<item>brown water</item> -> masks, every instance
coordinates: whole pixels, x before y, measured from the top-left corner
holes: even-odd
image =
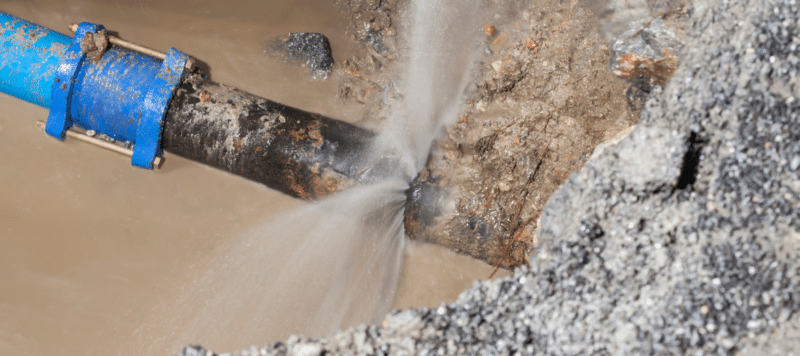
[[[197,268],[227,247],[238,244],[250,231],[279,214],[298,209],[306,204],[249,181],[167,154],[167,161],[160,173],[131,168],[129,159],[74,141],[58,142],[35,128],[35,121],[46,119],[47,110],[5,95],[0,97],[0,256],[0,354],[51,355],[116,354],[142,342],[160,341],[150,349],[166,355],[176,353],[181,345],[198,342],[218,350],[232,350],[248,346],[202,334],[184,340],[163,335],[147,335],[148,331],[166,334],[167,330],[149,327],[154,311],[173,302],[177,287],[191,283]],[[272,39],[291,31],[324,32],[330,39],[337,62],[347,58],[354,50],[343,30],[344,22],[328,0],[239,2],[235,5],[219,1],[194,1],[180,5],[162,1],[111,2],[91,1],[3,1],[1,10],[65,33],[69,23],[84,21],[101,23],[127,40],[161,50],[174,46],[209,64],[212,79],[293,106],[349,121],[357,121],[365,107],[342,105],[335,97],[337,77],[324,81],[313,80],[296,67],[265,56],[261,51]],[[431,246],[407,244],[405,263],[394,307],[432,306],[453,299],[475,279],[488,277],[491,267]],[[294,332],[312,333],[290,323],[298,312],[288,307],[284,316],[274,320],[275,327],[263,330],[229,330],[233,334],[248,335],[247,344],[274,341]],[[303,291],[285,290],[289,295]],[[234,306],[241,302],[231,297]]]

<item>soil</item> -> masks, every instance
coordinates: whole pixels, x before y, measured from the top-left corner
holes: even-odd
[[[593,14],[574,2],[541,0],[522,6],[511,15],[496,14],[494,21],[484,27],[487,54],[476,82],[476,90],[435,150],[418,180],[427,182],[439,201],[447,201],[438,208],[421,209],[425,199],[407,206],[407,232],[411,238],[442,244],[457,252],[472,256],[495,266],[511,269],[526,262],[537,241],[538,216],[552,192],[587,161],[596,146],[637,122],[639,112],[630,106],[625,94],[628,83],[614,75],[608,65],[612,52],[596,25]],[[420,211],[437,216],[420,217]]]
[[[598,144],[608,141],[637,122],[642,104],[654,87],[662,87],[671,77],[679,61],[674,54],[679,42],[670,42],[666,52],[652,55],[652,40],[664,33],[682,36],[685,1],[658,2],[634,1],[620,8],[615,2],[540,0],[536,1],[492,0],[482,4],[496,12],[487,17],[493,19],[475,31],[483,34],[484,54],[460,116],[453,118],[444,135],[434,146],[427,165],[412,184],[406,206],[406,233],[411,239],[438,244],[501,268],[512,269],[525,263],[538,240],[535,232],[540,212],[552,193],[575,171],[582,167]],[[344,102],[357,102],[367,108],[359,124],[376,129],[395,95],[393,82],[402,61],[403,35],[404,0],[336,0],[336,4],[350,21],[348,34],[360,49],[338,67],[344,74],[339,85],[339,98]],[[625,36],[642,41],[645,47],[628,40],[613,48],[614,41]],[[642,32],[657,18],[660,33]]]
[[[374,128],[377,124],[376,116],[391,87],[396,72],[390,69],[396,68],[398,50],[397,35],[402,26],[399,20],[407,0],[334,0],[334,3],[348,20],[347,34],[358,49],[352,57],[344,61],[334,70],[339,70],[344,76],[340,77],[338,98],[343,102],[357,103],[369,108],[362,119],[363,124]]]

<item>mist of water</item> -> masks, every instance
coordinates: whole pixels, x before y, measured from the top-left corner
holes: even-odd
[[[386,150],[398,152],[403,170],[399,174],[410,180],[423,168],[432,144],[436,138],[440,137],[446,124],[454,122],[457,118],[478,52],[476,39],[481,27],[481,8],[479,0],[445,0],[425,1],[421,0],[411,2],[411,15],[406,26],[409,30],[408,45],[408,59],[405,74],[398,84],[403,97],[400,107],[393,107],[387,123],[378,142]]]
[[[213,258],[198,262],[195,276],[157,307],[152,323],[142,327],[131,350],[174,351],[183,344],[198,343],[216,350],[234,349],[299,333],[310,336],[326,336],[338,329],[361,323],[379,323],[392,305],[401,270],[404,241],[402,210],[409,182],[423,166],[433,141],[441,132],[444,124],[456,119],[475,55],[474,39],[480,29],[477,1],[451,0],[422,0],[414,2],[410,11],[410,34],[406,39],[409,48],[406,74],[398,87],[404,98],[402,107],[391,115],[375,143],[375,152],[389,152],[400,157],[400,169],[381,181],[352,188],[321,202],[310,204],[270,220],[234,241],[232,245],[217,252]]]
[[[383,182],[343,192],[334,199],[304,206],[277,216],[254,228],[212,259],[198,262],[199,270],[191,281],[160,305],[154,323],[143,327],[135,350],[149,350],[151,345],[160,345],[172,352],[189,343],[200,343],[215,350],[230,350],[268,341],[267,337],[282,338],[297,333],[313,336],[324,336],[341,327],[366,322],[381,322],[373,317],[386,312],[392,303],[402,261],[403,234],[401,209],[405,199],[405,181],[388,180]]]

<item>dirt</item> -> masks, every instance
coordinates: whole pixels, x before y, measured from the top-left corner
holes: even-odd
[[[459,117],[454,117],[444,137],[435,146],[427,164],[412,187],[422,198],[411,198],[406,207],[406,231],[410,238],[437,244],[484,261],[494,266],[511,269],[526,262],[537,241],[538,216],[551,193],[588,159],[596,146],[636,123],[641,105],[631,105],[626,94],[629,83],[615,75],[609,66],[613,51],[608,40],[598,28],[594,13],[576,1],[542,0],[531,2],[497,0],[486,8],[502,9],[491,16],[492,20],[476,30],[482,33],[486,53],[474,77],[475,83]],[[405,1],[377,1],[339,0],[337,4],[349,18],[349,36],[360,49],[339,69],[346,73],[339,85],[339,96],[342,101],[359,103],[369,108],[359,124],[369,126],[381,121],[379,112],[393,94],[392,81],[401,56],[394,50],[402,47],[401,22]],[[673,55],[665,66],[656,67],[660,75],[674,67],[676,60]],[[628,72],[639,75],[642,67],[633,62]],[[380,32],[380,41],[375,41],[375,31]]]
[[[487,56],[476,81],[477,90],[467,102],[462,113],[447,130],[447,137],[441,140],[420,178],[429,182],[440,191],[438,200],[447,202],[433,211],[436,216],[423,222],[413,216],[414,210],[410,209],[407,215],[407,230],[411,238],[442,244],[457,252],[472,256],[495,266],[510,269],[525,263],[537,242],[538,217],[550,194],[590,157],[595,147],[636,122],[639,113],[629,106],[625,93],[629,85],[613,74],[608,65],[611,54],[608,43],[595,25],[594,15],[575,2],[543,0],[524,5],[515,5],[520,9],[510,14],[497,14],[494,21],[484,27]]]
[[[680,42],[658,43],[661,33],[682,38],[686,1],[566,1],[544,0],[532,1],[492,0],[481,3],[493,11],[488,22],[475,30],[483,35],[484,56],[474,76],[474,84],[459,116],[453,118],[444,137],[434,146],[427,165],[412,185],[409,202],[406,206],[406,230],[409,238],[437,244],[484,261],[494,266],[510,269],[525,263],[537,242],[538,217],[549,196],[575,171],[581,168],[599,144],[608,141],[637,122],[642,105],[652,88],[663,85],[670,79],[679,60],[674,53]],[[362,104],[366,109],[359,125],[377,128],[396,94],[393,81],[402,62],[404,12],[406,0],[336,0],[336,4],[349,20],[348,34],[359,50],[339,68],[345,74],[339,85],[339,98],[344,102]],[[629,40],[637,36],[645,43],[642,48]],[[620,48],[614,42],[627,37]]]
[[[379,110],[388,90],[392,88],[392,81],[395,77],[394,71],[388,69],[396,68],[398,53],[398,31],[402,31],[402,26],[399,20],[407,0],[334,0],[334,3],[348,20],[347,34],[357,49],[351,57],[343,61],[337,69],[344,75],[339,81],[339,98],[342,102],[357,103],[371,109],[365,113],[362,123],[375,128],[377,121],[374,116]]]

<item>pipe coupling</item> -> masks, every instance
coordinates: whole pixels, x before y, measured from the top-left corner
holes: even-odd
[[[82,22],[75,30],[75,34],[57,68],[51,92],[50,110],[45,130],[48,134],[60,140],[64,139],[66,133],[74,124],[88,130],[92,130],[115,140],[121,140],[132,146],[132,164],[139,168],[153,169],[156,157],[162,154],[161,142],[164,119],[170,101],[182,79],[190,57],[172,47],[162,58],[157,58],[114,44],[120,40],[110,42],[113,47],[107,48],[108,42],[103,25]]]

